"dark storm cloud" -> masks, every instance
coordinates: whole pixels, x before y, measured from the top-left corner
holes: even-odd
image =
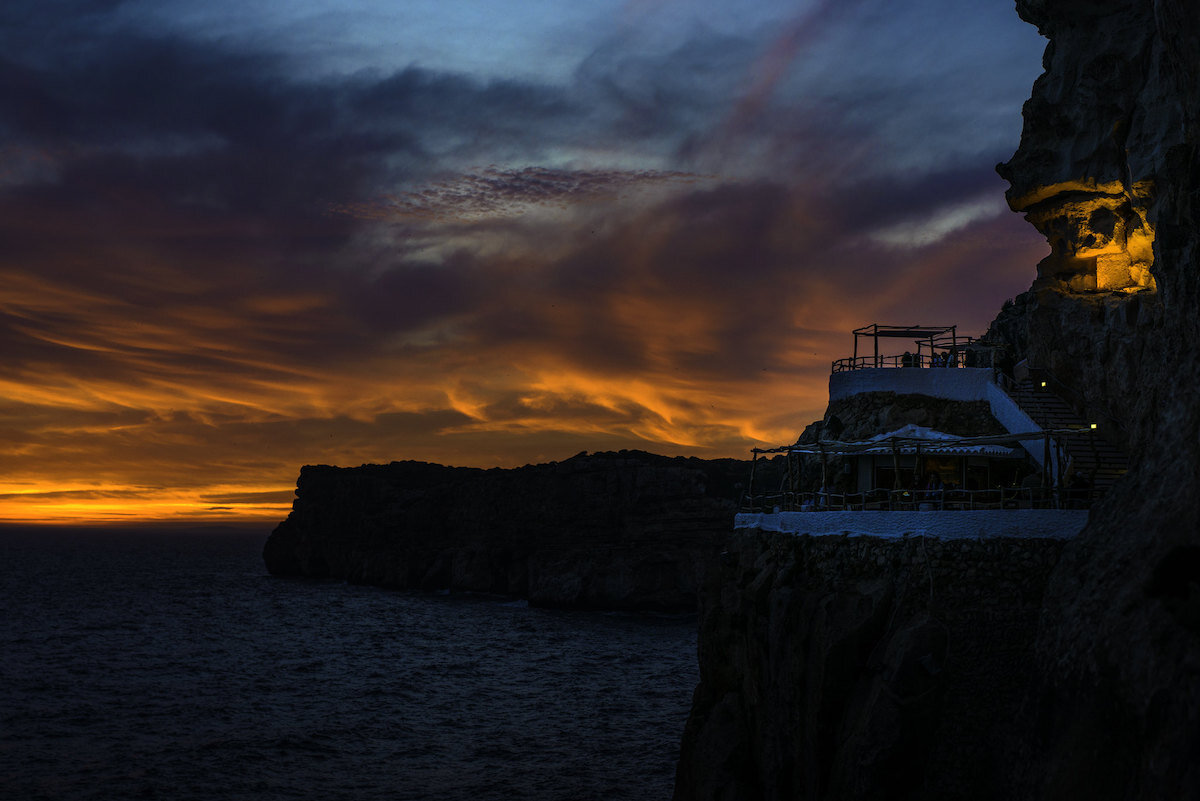
[[[889,182],[880,188],[888,202],[850,190],[817,200],[798,190],[767,182],[727,185],[684,193],[625,220],[601,236],[580,233],[574,248],[559,258],[538,262],[535,254],[522,255],[527,268],[541,271],[521,286],[487,286],[482,293],[502,298],[473,318],[474,339],[482,343],[529,344],[561,353],[564,360],[607,372],[647,368],[657,358],[682,371],[714,380],[745,380],[749,371],[797,368],[793,343],[805,338],[825,344],[821,323],[809,331],[804,319],[840,326],[845,318],[827,313],[839,287],[843,293],[888,294],[894,276],[906,276],[906,265],[924,263],[930,252],[890,251],[865,240],[864,233],[883,225],[918,225],[923,216],[1001,188],[994,176],[967,171],[907,182]],[[1011,225],[988,241],[972,243],[982,258],[997,252],[1011,254],[1003,245]],[[941,194],[930,189],[941,180],[949,187]],[[915,293],[941,296],[941,286]],[[988,237],[987,228],[975,227],[973,235]]]
[[[319,214],[330,204],[357,201],[382,187],[392,187],[412,177],[436,173],[444,162],[480,154],[527,157],[556,140],[545,126],[579,113],[563,90],[502,81],[485,82],[410,68],[389,76],[360,75],[309,83],[295,83],[282,74],[282,60],[268,53],[248,53],[176,38],[161,39],[121,30],[94,40],[73,40],[53,63],[23,63],[11,55],[0,61],[0,110],[7,140],[25,147],[9,156],[48,159],[55,193],[142,191],[186,209],[263,214]]]
[[[491,147],[534,153],[561,128],[560,142],[573,136],[581,118],[592,117],[564,89],[475,80],[409,69],[383,78],[359,75],[336,82],[293,84],[280,75],[269,55],[230,52],[208,45],[122,33],[82,48],[59,68],[4,67],[17,91],[3,97],[17,136],[49,142],[54,179],[11,188],[6,239],[64,279],[119,293],[118,304],[134,308],[185,302],[211,307],[285,287],[331,295],[347,317],[329,317],[319,339],[271,329],[263,334],[276,349],[328,357],[377,334],[420,327],[441,317],[472,313],[478,343],[532,341],[614,369],[646,363],[637,324],[614,319],[623,297],[660,296],[663,308],[704,308],[724,349],[704,369],[718,373],[752,351],[773,365],[768,328],[749,314],[804,276],[806,259],[849,234],[972,194],[985,184],[980,170],[843,182],[841,172],[805,185],[821,202],[769,181],[684,191],[642,217],[626,215],[607,239],[586,236],[553,259],[522,253],[533,280],[513,285],[511,257],[481,257],[464,250],[431,263],[386,253],[368,270],[347,273],[363,246],[352,241],[364,222],[334,211],[345,208],[366,217],[416,217],[439,222],[498,214],[520,206],[596,197],[629,187],[685,179],[683,173],[646,170],[489,169],[424,183],[415,180]],[[635,59],[611,45],[593,55],[576,76],[583,93],[618,108],[613,129],[596,136],[679,134],[681,118],[704,119],[716,97],[730,97],[733,74],[753,56],[748,42],[704,35],[667,53]],[[847,143],[835,114],[788,145],[803,157]],[[196,371],[239,372],[224,355],[192,351],[185,362]],[[97,358],[93,349],[86,357],[97,371],[116,370],[128,351]],[[36,332],[60,321],[23,322],[12,335],[49,343]],[[80,242],[91,246],[101,269],[78,271]],[[46,246],[46,230],[68,231],[75,243]],[[377,193],[380,186],[413,186],[393,195]],[[560,299],[578,318],[565,320]],[[782,125],[780,141],[798,131]],[[720,52],[714,66],[701,56]],[[175,281],[189,285],[176,295]]]
[[[713,119],[727,112],[738,95],[741,76],[755,57],[757,44],[744,37],[727,35],[703,28],[697,28],[681,42],[670,48],[639,47],[625,38],[614,38],[600,44],[580,64],[573,77],[573,91],[582,103],[594,110],[592,119],[607,121],[605,126],[624,141],[646,138],[674,143],[699,135],[713,124]]]

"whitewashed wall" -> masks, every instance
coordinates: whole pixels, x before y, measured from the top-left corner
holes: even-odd
[[[993,383],[993,371],[989,368],[867,368],[830,374],[829,383],[829,397],[831,402],[865,392],[878,391],[889,391],[901,394],[919,394],[937,398],[959,401],[988,400],[987,387]]]

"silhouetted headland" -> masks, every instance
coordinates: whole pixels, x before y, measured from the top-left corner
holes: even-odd
[[[707,563],[722,550],[731,535],[738,494],[749,473],[749,462],[731,459],[668,458],[639,451],[580,454],[563,461],[511,469],[460,468],[410,461],[350,468],[305,466],[299,477],[293,511],[272,533],[263,551],[268,570],[278,576],[328,577],[398,589],[466,591],[510,595],[540,606],[675,612],[696,610],[697,594]]]

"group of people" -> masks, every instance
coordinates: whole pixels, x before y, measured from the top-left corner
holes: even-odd
[[[901,366],[906,367],[923,367],[926,363],[931,367],[952,367],[957,366],[957,362],[952,352],[949,350],[939,353],[933,353],[924,361],[921,355],[906,351],[901,358]]]

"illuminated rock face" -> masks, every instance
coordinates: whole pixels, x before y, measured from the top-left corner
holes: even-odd
[[[1148,219],[1152,182],[1144,181],[1127,191],[1120,183],[1089,190],[1070,184],[1044,200],[1027,205],[1013,206],[1016,210],[1026,212],[1027,219],[1047,238],[1053,252],[1038,265],[1039,285],[1060,288],[1070,291],[1135,291],[1156,288],[1153,276],[1153,229]]]
[[[1197,125],[1195,109],[1200,78],[1196,0],[1018,0],[1017,12],[1049,40],[1043,60],[1044,69],[1023,109],[1024,125],[1019,149],[997,171],[1010,182],[1007,201],[1045,236],[1052,251],[1038,266],[1033,288],[999,316],[992,326],[992,338],[1009,345],[1015,358],[1049,371],[1073,390],[1092,415],[1122,424],[1115,436],[1132,447],[1155,436],[1148,391],[1165,359],[1190,351],[1187,319],[1171,315],[1188,308],[1199,276],[1187,215]]]
[[[1169,149],[1185,138],[1179,104],[1171,101],[1173,68],[1157,30],[1156,7],[1172,3],[1113,1],[1081,2],[1019,1],[1018,12],[1052,40],[1044,58],[1045,73],[1039,78],[1024,109],[1025,124],[1020,147],[1011,160],[997,169],[1012,184],[1007,196],[1011,209],[1021,212],[1048,239],[1052,253],[1038,265],[1038,287],[1070,292],[1154,290],[1156,179]]]

